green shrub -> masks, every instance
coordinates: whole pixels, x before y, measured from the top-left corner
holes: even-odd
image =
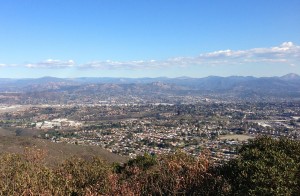
[[[300,142],[282,138],[278,140],[267,137],[262,137],[252,141],[247,145],[242,146],[239,151],[239,157],[230,161],[230,162],[224,165],[220,170],[225,179],[228,181],[231,186],[231,193],[237,195],[298,195],[300,186],[299,182],[300,160]]]

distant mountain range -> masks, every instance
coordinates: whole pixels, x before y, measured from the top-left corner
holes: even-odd
[[[260,77],[260,78],[249,76],[245,77],[241,76],[236,76],[224,77],[212,76],[201,78],[191,78],[187,77],[171,78],[164,77],[154,78],[116,78],[104,77],[100,78],[92,77],[70,78],[64,78],[46,77],[34,79],[8,79],[4,78],[0,79],[0,92],[15,92],[22,93],[47,91],[52,92],[62,92],[75,94],[94,93],[104,93],[112,95],[121,94],[131,94],[140,95],[149,93],[153,94],[158,93],[162,94],[166,93],[169,95],[194,95],[210,93],[215,94],[225,94],[240,98],[249,97],[265,97],[269,96],[276,97],[285,97],[300,98],[300,76],[292,73],[279,77]]]

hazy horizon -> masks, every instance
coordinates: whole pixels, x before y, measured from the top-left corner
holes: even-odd
[[[22,79],[33,79],[50,78],[67,79],[86,78],[108,78],[123,79],[121,78],[128,79],[143,79],[150,78],[148,79],[165,78],[172,79],[185,78],[198,79],[210,77],[224,77],[222,78],[231,77],[245,77],[264,78],[281,77],[295,75],[296,77],[300,77],[300,75],[299,75],[295,73],[288,73],[288,74],[273,76],[258,76],[244,75],[246,76],[240,75],[233,75],[225,76],[211,75],[200,77],[191,77],[187,76],[169,77],[165,76],[151,77],[118,77],[102,76],[96,77],[98,76],[90,76],[84,77],[86,76],[72,77],[62,77],[50,76],[32,77],[14,78],[4,77],[0,77],[0,79],[17,79],[15,80]]]

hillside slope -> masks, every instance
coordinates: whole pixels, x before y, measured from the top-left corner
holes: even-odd
[[[46,153],[45,160],[46,164],[50,165],[54,165],[61,162],[66,159],[70,157],[75,156],[81,157],[85,159],[88,159],[94,156],[99,156],[105,160],[109,162],[124,162],[128,159],[125,157],[123,157],[110,152],[100,147],[94,146],[85,146],[75,145],[63,143],[54,143],[46,140],[29,137],[21,136],[0,136],[0,154],[5,153],[13,153],[22,154],[26,148],[35,149],[40,149]]]

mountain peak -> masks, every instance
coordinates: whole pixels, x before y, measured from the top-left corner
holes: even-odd
[[[294,73],[290,73],[288,74],[287,74],[281,77],[281,79],[287,80],[291,80],[300,79],[300,76]]]

